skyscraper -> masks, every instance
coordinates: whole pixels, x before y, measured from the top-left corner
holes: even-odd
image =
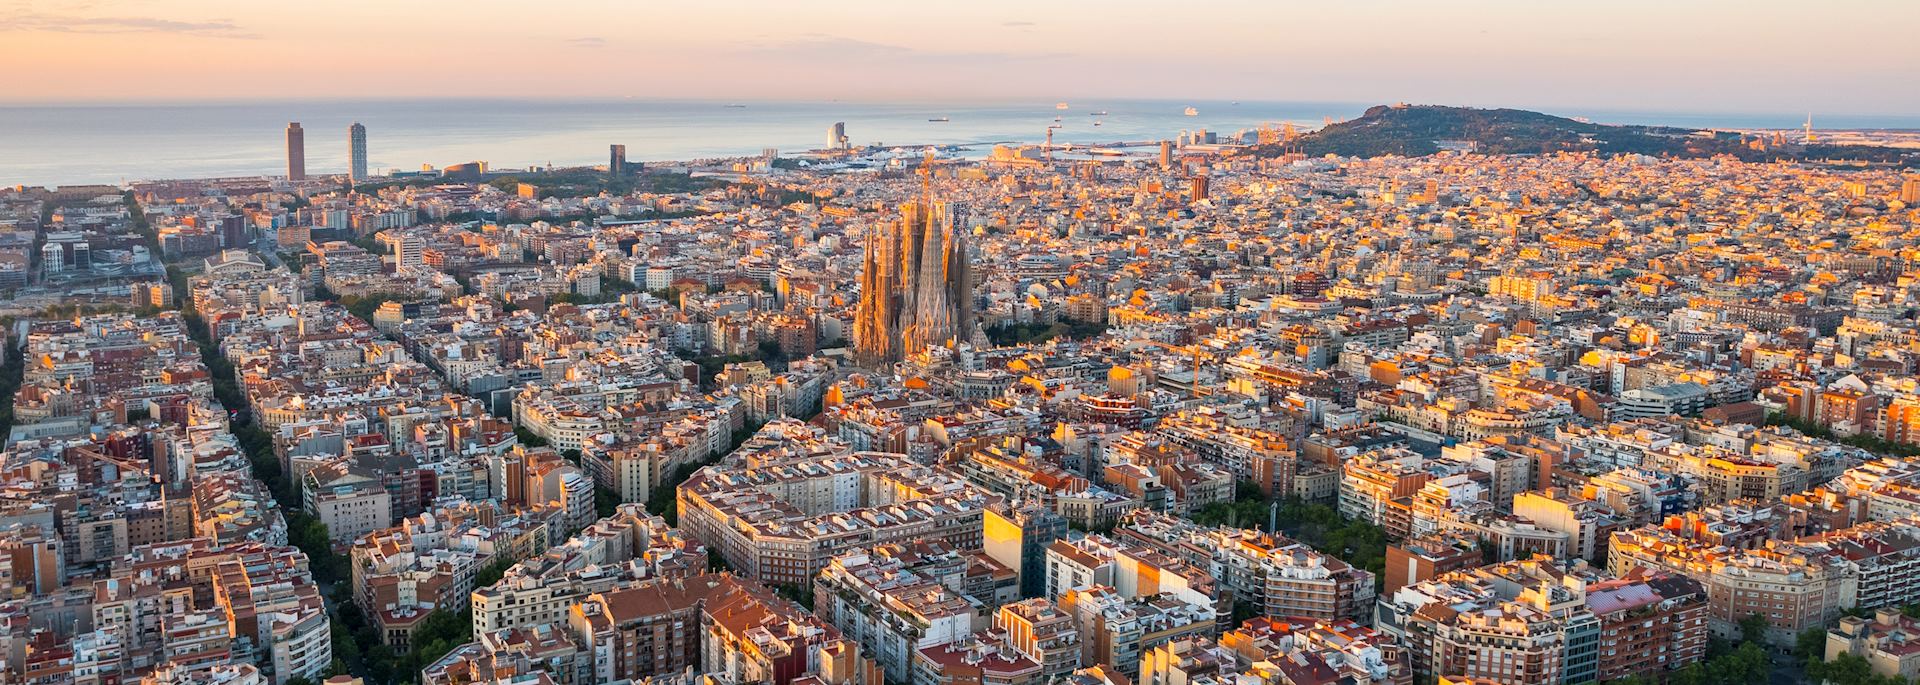
[[[355,183],[364,182],[368,177],[367,145],[366,140],[366,128],[361,124],[356,122],[349,126],[349,159],[350,165],[349,172],[350,180]]]
[[[299,122],[289,122],[286,131],[287,161],[287,178],[292,181],[305,180],[304,133]]]
[[[830,126],[828,134],[828,149],[835,150],[844,149],[848,147],[845,132],[845,126],[844,122],[836,122]]]
[[[610,147],[610,153],[608,169],[608,173],[612,176],[621,176],[626,174],[626,168],[627,164],[626,155],[626,149],[624,144],[612,144]]]
[[[1162,140],[1159,145],[1159,165],[1164,169],[1168,169],[1172,167],[1173,161],[1173,146],[1172,141]]]
[[[867,230],[864,269],[860,278],[861,290],[855,325],[855,346],[860,362],[873,367],[899,360],[930,345],[943,345],[970,339],[973,329],[971,273],[965,231],[956,225],[954,205],[924,199],[903,204],[900,219]]]
[[[1902,202],[1910,206],[1920,205],[1920,177],[1910,177],[1904,180],[1901,193],[1901,198]]]

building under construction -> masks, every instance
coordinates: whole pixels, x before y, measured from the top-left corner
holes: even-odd
[[[876,367],[899,360],[930,345],[946,345],[970,340],[973,332],[971,273],[965,231],[957,225],[955,205],[926,199],[904,203],[899,218],[867,231],[860,297],[854,328],[856,355],[862,365]]]

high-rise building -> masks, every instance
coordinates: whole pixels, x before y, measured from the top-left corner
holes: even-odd
[[[406,233],[391,241],[391,250],[395,257],[395,267],[425,267],[424,259],[425,241],[418,233]]]
[[[351,181],[355,183],[363,182],[368,179],[368,168],[366,130],[365,126],[357,122],[350,125],[349,130],[349,176]]]
[[[844,122],[836,122],[830,126],[828,134],[828,149],[837,150],[848,148]]]
[[[235,214],[222,217],[219,224],[222,246],[226,248],[245,248],[249,240],[249,234],[246,217],[242,215]]]
[[[1159,165],[1164,169],[1171,168],[1173,163],[1173,145],[1172,141],[1166,140],[1161,140],[1159,147]]]
[[[1909,206],[1920,205],[1920,177],[1909,177],[1904,182],[1901,193],[1901,201]]]
[[[1047,507],[1031,504],[1025,506],[998,506],[985,511],[983,526],[983,547],[986,554],[1017,573],[1022,597],[1040,597],[1046,592],[1046,551],[1054,541],[1064,537],[1068,527],[1066,519]]]
[[[1196,203],[1209,199],[1210,195],[1209,182],[1209,177],[1204,174],[1198,174],[1191,177],[1190,184],[1191,202]]]
[[[956,210],[952,204],[924,199],[903,204],[900,219],[868,230],[855,329],[856,352],[862,364],[883,365],[929,346],[969,340],[973,330],[971,269],[964,229],[956,225]]]
[[[304,132],[299,122],[290,122],[286,128],[287,166],[287,180],[296,181],[305,180]]]
[[[626,174],[627,161],[625,144],[612,144],[610,147],[610,153],[608,169],[609,174],[613,176],[622,176]]]

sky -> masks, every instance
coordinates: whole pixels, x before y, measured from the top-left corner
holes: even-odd
[[[1600,0],[1325,0],[1310,3],[1287,0],[544,0],[0,0],[0,100],[18,102],[444,97],[777,99],[907,101],[1098,97],[1356,102],[1708,112],[1920,113],[1920,0]]]

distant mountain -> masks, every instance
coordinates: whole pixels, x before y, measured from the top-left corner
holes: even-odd
[[[1448,149],[1472,149],[1483,154],[1541,154],[1568,151],[1684,157],[1732,156],[1752,161],[1787,159],[1825,159],[1920,165],[1920,150],[1872,146],[1800,145],[1796,143],[1755,145],[1755,138],[1732,132],[1703,134],[1694,129],[1631,125],[1600,125],[1537,112],[1512,109],[1482,109],[1442,106],[1380,106],[1369,108],[1360,118],[1332,124],[1300,137],[1292,148],[1311,156],[1330,154],[1365,157],[1388,155],[1422,156]],[[1288,151],[1281,146],[1261,146],[1259,154],[1276,155]]]

